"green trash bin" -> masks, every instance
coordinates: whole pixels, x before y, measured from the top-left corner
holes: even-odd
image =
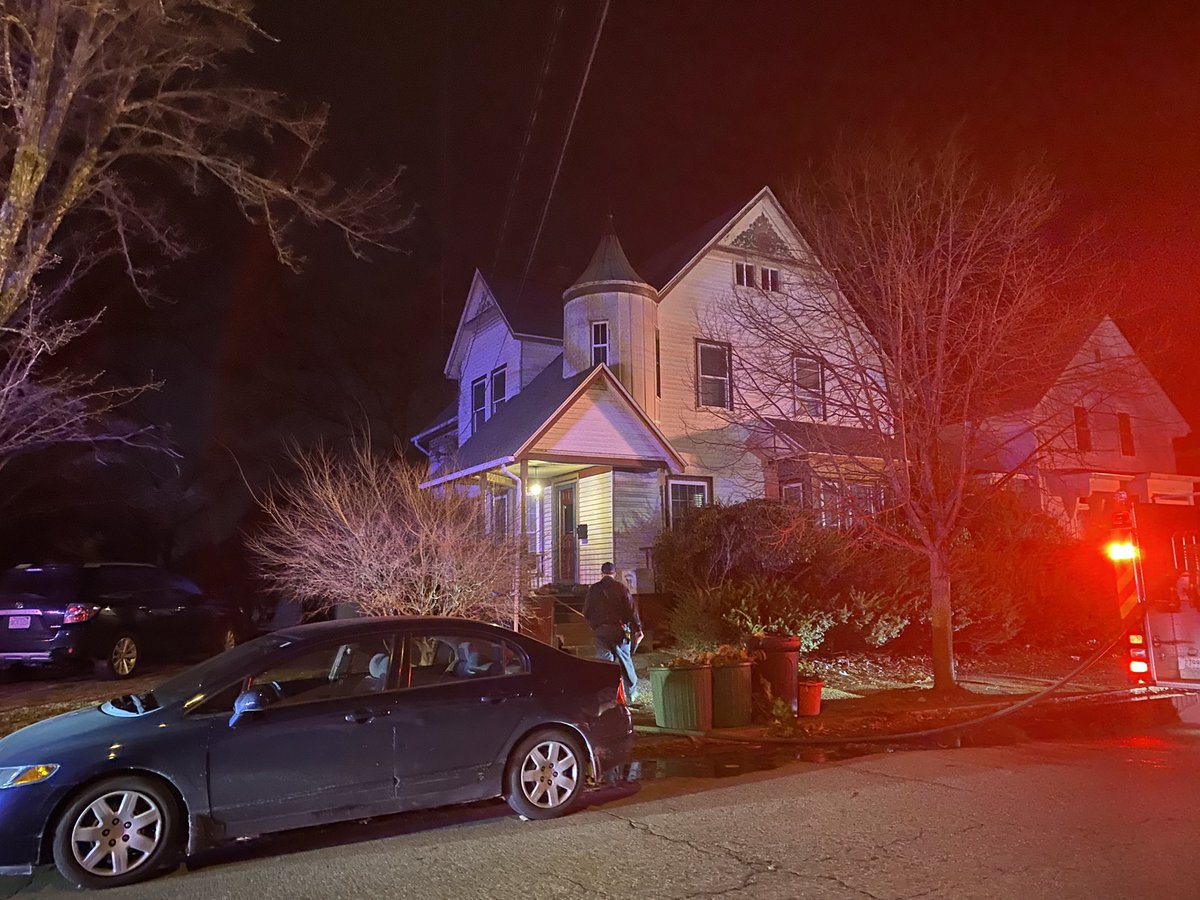
[[[713,671],[709,664],[671,667],[652,667],[650,671],[654,700],[655,722],[658,727],[691,731],[709,731],[713,726]]]
[[[752,718],[752,662],[745,662],[714,666],[712,672],[713,726],[717,728],[740,727],[750,725]]]

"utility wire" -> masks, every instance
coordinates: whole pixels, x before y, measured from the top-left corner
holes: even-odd
[[[536,82],[535,91],[520,150],[510,183],[496,244],[492,267],[494,271],[499,265],[511,213],[517,189],[539,113],[545,86],[551,65],[564,10],[563,0],[559,0],[556,6],[542,65]]]
[[[522,294],[540,240],[576,118],[587,83],[606,20],[611,0],[604,1],[589,55],[566,129],[551,182],[525,265],[518,290],[518,302]]]

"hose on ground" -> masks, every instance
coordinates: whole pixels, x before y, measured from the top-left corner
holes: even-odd
[[[1071,682],[1101,659],[1127,635],[1131,625],[1125,620],[1118,634],[1070,672],[1051,685],[1016,703],[976,719],[923,730],[896,734],[882,734],[848,738],[829,736],[795,737],[758,737],[727,735],[717,736],[707,734],[698,739],[726,742],[760,744],[774,744],[808,746],[890,742],[896,742],[933,737],[944,734],[962,731],[1007,717],[1042,700]]]

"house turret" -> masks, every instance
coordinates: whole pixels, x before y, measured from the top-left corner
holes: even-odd
[[[564,293],[563,330],[563,377],[570,377],[601,362],[606,363],[644,411],[653,418],[658,418],[658,292],[635,272],[622,248],[609,217],[606,230],[586,269]]]

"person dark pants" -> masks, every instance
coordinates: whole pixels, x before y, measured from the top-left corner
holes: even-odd
[[[621,666],[627,701],[633,702],[636,694],[638,679],[632,658],[632,647],[624,629],[610,626],[602,626],[594,630],[595,654],[597,659],[616,662]]]

